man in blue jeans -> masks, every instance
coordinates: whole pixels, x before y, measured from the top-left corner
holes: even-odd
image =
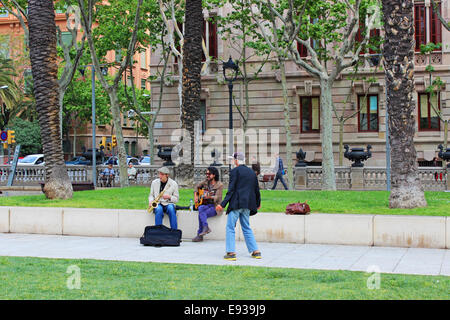
[[[279,154],[277,154],[275,164],[274,171],[276,174],[273,185],[272,190],[275,190],[277,185],[278,180],[280,180],[286,190],[288,190],[288,185],[287,187],[285,180],[284,182],[283,176],[285,173],[283,162]]]
[[[226,241],[226,254],[224,257],[225,260],[236,261],[235,238],[235,229],[237,221],[239,218],[247,247],[249,252],[253,258],[260,259],[261,255],[255,240],[253,232],[249,224],[249,216],[255,214],[260,207],[260,193],[258,181],[256,175],[252,169],[248,168],[245,164],[245,158],[242,153],[238,152],[233,155],[232,160],[235,167],[230,173],[228,191],[223,201],[215,207],[217,212],[222,211],[224,207],[228,204],[227,212]]]
[[[179,199],[178,185],[173,179],[169,178],[169,170],[167,167],[163,167],[158,170],[159,178],[152,181],[150,194],[149,195],[149,206],[156,199],[161,192],[163,192],[158,204],[158,206],[154,209],[155,217],[155,225],[163,225],[163,216],[165,212],[169,216],[170,226],[173,229],[177,229],[177,220],[175,206]]]

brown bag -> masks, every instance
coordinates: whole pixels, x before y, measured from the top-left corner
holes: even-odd
[[[310,210],[311,212],[309,205],[305,202],[303,203],[295,203],[289,204],[286,208],[286,214],[290,215],[294,215],[297,214],[302,215],[309,214]]]

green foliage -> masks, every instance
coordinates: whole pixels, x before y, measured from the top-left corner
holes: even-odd
[[[16,118],[11,121],[9,128],[11,130],[15,130],[15,137],[16,143],[21,145],[20,156],[24,156],[30,154],[42,153],[42,146],[40,130],[39,124],[36,120],[32,122],[20,118]]]

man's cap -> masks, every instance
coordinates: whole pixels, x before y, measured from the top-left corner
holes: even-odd
[[[227,158],[232,159],[233,159],[241,161],[245,161],[245,155],[241,152],[237,152],[232,155],[234,156],[230,156]]]
[[[158,169],[158,172],[160,172],[164,174],[170,174],[170,172],[168,168],[166,167],[162,167]]]

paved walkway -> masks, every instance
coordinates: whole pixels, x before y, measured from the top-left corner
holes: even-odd
[[[247,251],[244,242],[237,242],[237,261],[224,261],[225,241],[205,241],[201,243],[194,243],[187,240],[183,241],[180,247],[145,247],[139,244],[139,240],[132,238],[110,238],[46,235],[16,234],[0,233],[0,256],[23,256],[53,258],[114,260],[127,261],[177,263],[223,265],[241,265],[309,269],[338,270],[408,274],[435,275],[443,275],[450,276],[450,250],[442,249],[400,248],[330,245],[278,243],[258,243],[263,258],[259,260],[252,259]]]

